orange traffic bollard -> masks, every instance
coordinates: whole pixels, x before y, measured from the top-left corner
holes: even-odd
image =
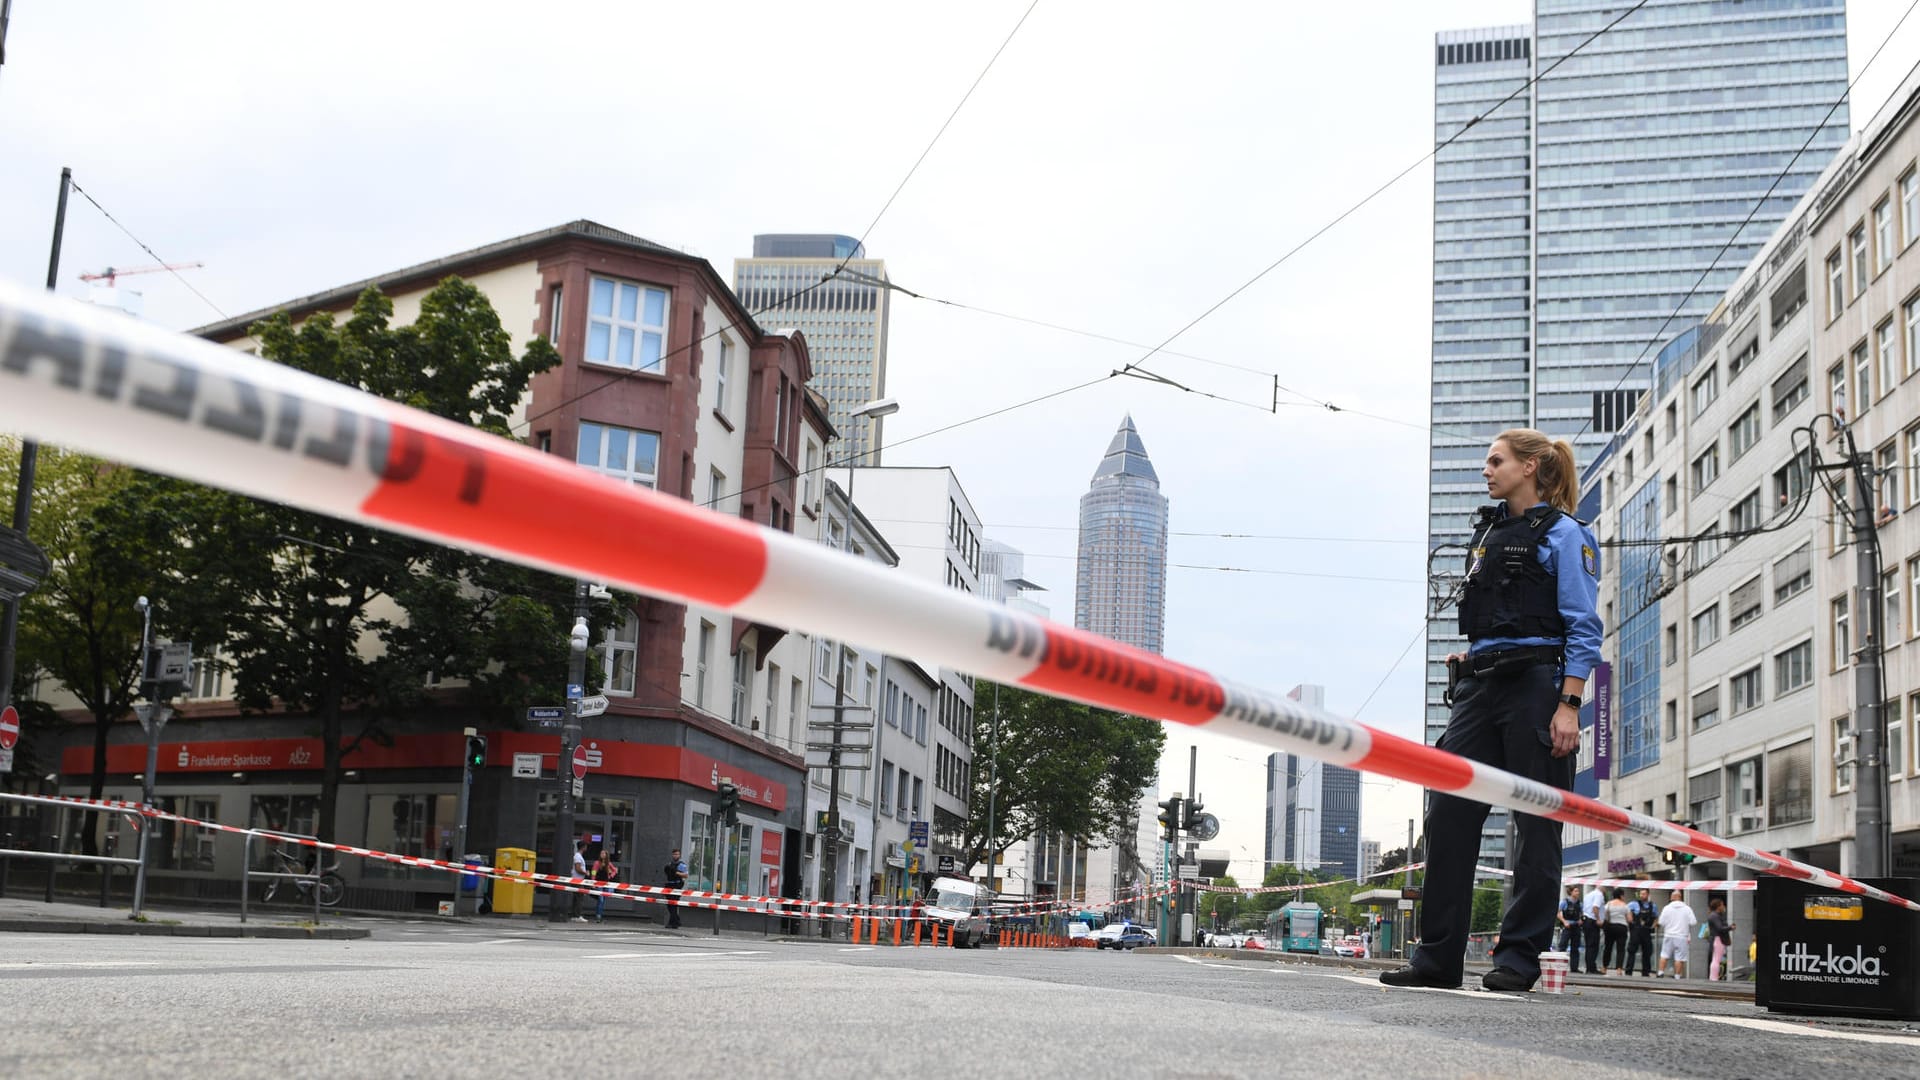
[[[892,930],[892,943],[896,948],[902,944],[902,920],[894,918]]]
[[[852,923],[852,942],[858,944],[862,937],[862,933],[864,926],[864,921],[860,916],[854,916]]]
[[[917,919],[914,923],[913,944],[916,948],[922,945],[922,922]]]

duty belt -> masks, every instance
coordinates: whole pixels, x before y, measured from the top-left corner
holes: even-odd
[[[1564,647],[1559,645],[1516,647],[1471,654],[1466,664],[1470,673],[1477,676],[1503,671],[1509,671],[1548,662],[1559,663],[1563,661]]]

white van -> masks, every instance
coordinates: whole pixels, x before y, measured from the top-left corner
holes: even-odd
[[[978,947],[990,931],[989,903],[981,886],[969,880],[949,877],[935,878],[929,887],[921,913],[927,918],[947,923],[953,947]]]

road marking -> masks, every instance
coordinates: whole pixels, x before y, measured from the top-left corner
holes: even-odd
[[[474,943],[483,946],[498,945],[520,943],[528,939],[516,938],[510,938],[506,939],[496,939]]]
[[[1859,1032],[1829,1030],[1795,1023],[1753,1018],[1704,1015],[1692,1015],[1692,1019],[1725,1024],[1766,1032],[1916,1047],[1920,1047],[1920,1038]]]
[[[874,951],[874,946],[861,946],[859,947],[853,947],[841,948],[837,951],[844,953]]]
[[[1479,1000],[1519,1001],[1523,995],[1471,990],[1460,988],[1422,987],[1391,987],[1390,989],[1451,994],[1470,997]],[[1328,975],[1327,977],[1334,978],[1365,986],[1388,988],[1376,978],[1342,975]]]
[[[583,959],[631,959],[638,958],[661,959],[702,959],[735,956],[744,956],[765,955],[762,951],[675,952],[663,950],[659,951],[586,955]]]
[[[65,962],[49,961],[47,962],[12,962],[0,963],[0,970],[19,970],[59,968],[66,969],[101,969],[146,966],[158,966],[159,962],[123,961]]]

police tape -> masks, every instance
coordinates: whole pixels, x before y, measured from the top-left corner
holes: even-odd
[[[925,905],[822,901],[636,884],[514,870],[475,863],[393,853],[267,829],[247,828],[190,817],[132,801],[52,795],[7,794],[6,800],[36,804],[81,807],[124,814],[137,825],[145,819],[164,820],[189,827],[238,835],[246,835],[419,869],[428,869],[528,884],[557,891],[705,910],[730,911],[806,919],[846,921],[855,918],[905,918]],[[1017,918],[1121,907],[1167,895],[1174,890],[1171,885],[1126,890],[1111,900],[1099,902],[1056,900],[994,905],[994,916]]]
[[[1197,891],[1223,893],[1241,893],[1249,895],[1308,891],[1326,887],[1361,883],[1366,881],[1423,869],[1426,863],[1420,862],[1360,877],[1272,886],[1247,887],[1222,885],[1188,880],[1184,885]]]
[[[890,572],[875,563],[579,467],[567,460],[197,338],[171,333],[101,309],[0,282],[0,429],[292,506],[682,603],[720,609],[767,624],[837,638],[884,643],[889,650],[1051,695],[1206,730],[1481,802],[1610,833],[1629,833],[1663,847],[1918,909],[1920,904],[1828,870],[1613,806],[1448,753],[1167,658],[1007,608],[954,589]],[[555,528],[554,521],[596,522],[593,528]]]

